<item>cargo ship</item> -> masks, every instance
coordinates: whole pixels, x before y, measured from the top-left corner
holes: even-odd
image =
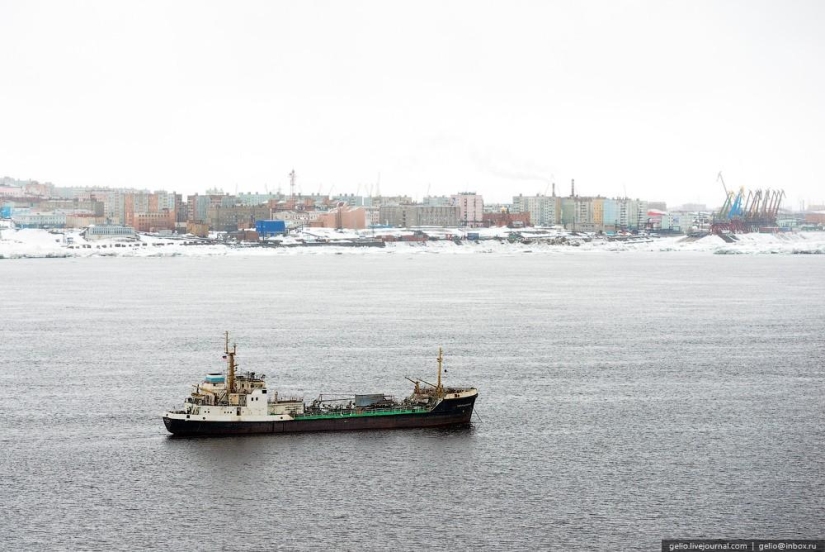
[[[166,412],[162,417],[167,430],[175,436],[213,436],[228,435],[417,428],[451,427],[470,424],[478,391],[475,387],[447,387],[442,384],[442,352],[439,347],[437,380],[434,385],[420,379],[406,378],[414,384],[413,392],[401,401],[382,393],[347,395],[322,395],[307,405],[301,398],[279,396],[278,392],[267,388],[264,374],[238,371],[236,361],[237,345],[229,346],[229,335],[227,331],[224,355],[227,362],[226,372],[207,374],[204,380],[194,386],[182,409]]]

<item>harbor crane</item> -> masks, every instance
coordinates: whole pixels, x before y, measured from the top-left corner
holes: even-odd
[[[728,189],[720,171],[716,179],[721,183],[726,196],[722,206],[716,214],[712,226],[712,232],[724,237],[728,234],[755,232],[776,231],[777,227],[776,220],[782,199],[785,195],[784,190],[772,190],[770,188],[763,190],[747,191],[743,185],[737,193]]]

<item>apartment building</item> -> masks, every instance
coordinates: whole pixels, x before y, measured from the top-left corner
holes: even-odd
[[[453,204],[459,208],[459,221],[462,226],[471,227],[479,227],[483,225],[483,215],[484,209],[482,196],[472,192],[466,192],[451,196]]]
[[[559,205],[560,207],[559,197],[542,195],[528,196],[519,195],[514,197],[511,209],[512,213],[528,213],[530,222],[533,226],[552,226],[558,224],[560,219]]]
[[[458,206],[401,205],[382,205],[379,210],[380,222],[389,226],[406,228],[427,226],[450,227],[457,227],[464,222],[460,217],[460,210]],[[483,219],[480,215],[479,226]]]

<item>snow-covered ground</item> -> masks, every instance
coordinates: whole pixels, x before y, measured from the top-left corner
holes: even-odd
[[[135,257],[291,255],[302,254],[368,254],[409,253],[415,254],[438,253],[461,254],[494,253],[567,253],[640,251],[657,252],[684,251],[717,254],[825,254],[825,232],[737,235],[731,244],[716,235],[697,239],[682,236],[639,239],[631,236],[625,241],[575,235],[556,230],[539,231],[531,229],[522,231],[525,242],[507,240],[511,229],[479,229],[479,241],[460,240],[459,244],[446,237],[463,236],[466,232],[457,230],[427,231],[429,235],[443,238],[437,241],[418,242],[390,241],[383,247],[297,246],[301,240],[316,241],[370,238],[371,232],[336,231],[329,229],[309,229],[303,233],[293,233],[284,240],[284,245],[297,245],[292,247],[262,247],[213,243],[195,244],[197,238],[181,238],[141,235],[137,242],[106,240],[87,241],[76,230],[68,230],[64,233],[53,233],[43,230],[1,228],[0,233],[0,259],[64,257],[100,257],[104,256]],[[382,235],[393,234],[399,238],[413,232],[381,231]]]

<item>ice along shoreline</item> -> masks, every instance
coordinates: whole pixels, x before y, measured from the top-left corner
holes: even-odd
[[[600,252],[668,252],[679,251],[712,254],[825,254],[825,232],[804,232],[769,234],[740,234],[732,243],[712,234],[697,239],[683,236],[643,237],[630,236],[621,240],[575,233],[524,233],[524,239],[514,240],[502,233],[481,235],[480,239],[445,239],[408,241],[398,240],[385,242],[383,247],[359,247],[356,241],[365,237],[355,233],[342,233],[329,229],[314,229],[310,235],[312,240],[331,240],[318,247],[319,242],[301,243],[308,236],[294,235],[279,245],[233,244],[214,241],[200,241],[195,238],[148,235],[140,235],[139,240],[130,242],[110,240],[85,241],[79,231],[53,232],[35,229],[3,229],[0,241],[0,259],[118,257],[180,257],[314,255],[382,255],[398,253],[491,254],[533,253],[538,254]],[[334,239],[349,240],[346,244],[336,245]]]

